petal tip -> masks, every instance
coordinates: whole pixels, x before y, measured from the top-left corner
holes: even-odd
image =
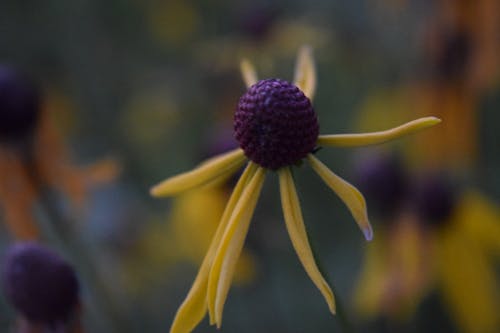
[[[429,122],[431,125],[435,125],[441,123],[442,121],[442,119],[432,116],[430,117],[429,118]]]
[[[160,195],[160,191],[159,191],[157,186],[154,186],[150,188],[149,193],[152,197],[159,197]]]
[[[372,241],[373,239],[373,229],[370,227],[363,229],[363,232],[364,236],[367,241]]]
[[[302,44],[299,49],[299,52],[303,52],[311,54],[313,50],[312,46],[309,44]]]
[[[162,183],[155,185],[150,188],[149,193],[152,197],[156,197],[156,198],[160,197],[164,197],[169,195],[169,191],[165,191],[165,189],[162,185]]]

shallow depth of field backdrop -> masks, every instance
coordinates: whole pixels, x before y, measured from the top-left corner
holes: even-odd
[[[84,322],[88,332],[99,332],[100,317],[108,321],[110,311],[126,332],[167,332],[177,309],[189,290],[216,224],[218,207],[227,197],[228,186],[219,197],[185,198],[184,203],[174,198],[154,199],[148,194],[151,186],[170,175],[191,169],[203,159],[232,147],[232,114],[245,88],[238,65],[243,56],[253,62],[261,78],[278,77],[292,81],[296,53],[301,45],[310,45],[314,51],[318,80],[314,107],[320,120],[321,134],[381,130],[418,117],[432,115],[442,118],[443,123],[425,133],[384,145],[382,150],[360,149],[326,149],[318,151],[323,161],[344,178],[358,186],[356,171],[367,155],[383,153],[397,156],[415,180],[433,169],[451,179],[458,196],[470,190],[481,194],[498,213],[500,198],[500,78],[500,5],[495,0],[461,1],[362,0],[346,1],[162,1],[158,0],[66,1],[4,0],[0,2],[0,64],[16,67],[39,84],[43,92],[44,102],[72,164],[83,167],[109,157],[121,172],[86,190],[82,203],[75,206],[62,192],[55,195],[58,208],[76,231],[89,258],[111,302],[95,302],[81,277]],[[345,332],[337,317],[331,315],[321,296],[301,267],[284,227],[276,174],[266,180],[250,229],[240,265],[225,308],[222,332]],[[389,296],[370,312],[363,308],[363,295],[374,298],[370,292],[358,292],[368,246],[345,206],[304,163],[295,173],[306,225],[317,253],[354,332],[483,332],[473,322],[471,329],[455,310],[441,295],[440,282],[429,282],[424,289],[417,287],[406,311],[390,311],[405,306]],[[4,297],[0,296],[0,332],[7,332],[15,326],[17,314]],[[7,216],[0,209],[0,258],[16,239],[3,222]],[[499,243],[487,258],[496,281],[489,292],[499,294]],[[373,201],[366,197],[376,239],[389,225],[372,213]],[[48,218],[35,202],[27,208],[36,221]],[[45,236],[39,240],[65,255],[65,247]],[[195,332],[217,332],[205,319]],[[488,314],[487,304],[478,303],[475,309]],[[465,296],[452,302],[474,302]],[[429,251],[426,258],[432,262],[435,252]],[[391,251],[405,248],[404,240]],[[474,290],[475,284],[462,286]],[[394,294],[399,291],[394,280]]]

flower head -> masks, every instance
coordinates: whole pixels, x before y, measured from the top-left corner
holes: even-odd
[[[17,70],[5,65],[0,65],[0,175],[9,175],[9,177],[0,176],[0,209],[10,233],[17,239],[26,240],[32,240],[39,237],[39,231],[32,214],[32,205],[39,197],[41,189],[48,187],[60,190],[79,206],[83,203],[87,189],[95,184],[108,181],[116,177],[119,170],[116,160],[108,159],[85,168],[78,168],[71,163],[68,153],[64,146],[63,141],[50,118],[50,110],[45,109],[52,101],[50,95],[42,97],[41,88],[22,75]]]
[[[415,208],[415,212],[418,216],[420,220],[428,224],[433,224],[438,225],[445,224],[449,221],[453,214],[457,204],[457,194],[449,179],[445,176],[441,174],[436,173],[427,175],[417,184],[413,194],[413,200]]]
[[[379,154],[372,154],[361,159],[355,168],[355,176],[357,185],[368,201],[373,207],[372,211],[382,218],[390,217],[398,212],[401,205],[404,204],[403,199],[408,191],[409,183],[408,176],[403,167],[402,162],[398,155],[389,155],[383,153]]]
[[[427,171],[418,176],[413,174],[414,182],[410,183],[405,194],[398,200],[405,203],[394,208],[397,212],[384,218],[386,228],[377,230],[379,236],[367,249],[363,266],[356,289],[355,298],[356,307],[361,314],[367,317],[378,315],[384,315],[399,321],[412,315],[430,292],[436,289],[443,305],[459,329],[464,332],[497,332],[500,327],[500,320],[498,316],[499,298],[499,290],[495,270],[494,255],[500,253],[500,214],[496,205],[483,195],[469,189],[460,189],[445,172]]]
[[[240,98],[234,118],[234,126],[235,136],[244,152],[249,159],[263,167],[273,170],[296,163],[304,158],[314,149],[319,131],[319,126],[317,118],[310,101],[298,87],[288,82],[278,79],[266,79],[258,82],[250,87],[244,95]]]
[[[33,133],[40,116],[40,95],[34,84],[25,78],[19,73],[12,68],[0,65],[0,141],[9,141],[18,140]]]
[[[3,268],[2,277],[3,288],[6,296],[13,306],[31,322],[52,326],[69,319],[79,304],[79,284],[73,268],[62,258],[58,254],[39,244],[30,242],[15,244],[9,248]]]
[[[244,60],[240,66],[248,89],[239,102],[234,119],[235,135],[241,147],[210,159],[191,171],[168,179],[152,188],[151,193],[156,196],[169,196],[210,183],[234,173],[242,167],[246,160],[250,160],[233,191],[194,283],[186,299],[178,311],[170,332],[190,332],[203,318],[208,310],[211,323],[221,327],[222,314],[235,269],[265,177],[267,169],[278,171],[281,199],[285,223],[293,245],[307,273],[324,297],[331,312],[335,314],[335,303],[333,293],[316,264],[309,243],[291,170],[294,165],[305,159],[329,187],[333,189],[346,204],[368,240],[372,239],[372,230],[368,220],[365,201],[361,193],[355,188],[330,170],[314,156],[315,146],[359,146],[380,143],[437,124],[440,120],[433,117],[419,119],[390,130],[365,134],[319,135],[318,121],[311,105],[316,83],[315,70],[310,48],[304,46],[299,53],[293,84],[279,79],[269,79],[258,81],[256,73],[250,62]]]

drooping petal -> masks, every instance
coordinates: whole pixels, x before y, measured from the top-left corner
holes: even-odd
[[[308,239],[306,229],[304,224],[299,202],[294,183],[289,167],[285,167],[278,171],[282,206],[288,232],[295,250],[302,264],[310,278],[323,295],[331,312],[335,315],[335,302],[333,293],[330,287],[322,275],[316,264]]]
[[[265,177],[265,168],[258,167],[256,172],[246,186],[234,208],[229,220],[228,224],[215,255],[209,277],[207,299],[210,318],[211,323],[215,323],[219,328],[221,325],[223,309],[231,283],[237,261],[241,252],[248,229]]]
[[[244,81],[247,87],[248,88],[254,84],[257,83],[258,80],[255,68],[254,67],[250,61],[246,59],[243,59],[240,63],[240,70],[242,74],[243,78]]]
[[[307,97],[311,100],[313,100],[315,92],[316,86],[316,73],[314,61],[311,47],[307,46],[300,47],[298,54],[295,69],[294,84],[302,90]]]
[[[178,310],[171,328],[170,333],[187,333],[192,331],[204,317],[207,311],[207,288],[210,269],[216,252],[230,216],[245,186],[256,171],[256,164],[249,163],[239,180],[227,204],[220,222],[194,282],[186,298]]]
[[[335,174],[312,154],[307,157],[312,167],[323,180],[340,198],[346,205],[362,231],[367,241],[373,239],[373,231],[368,219],[365,199],[361,193],[353,186]]]
[[[432,117],[424,117],[409,122],[394,128],[384,131],[354,134],[319,135],[317,143],[318,145],[322,145],[342,147],[351,147],[373,145],[382,143],[431,127],[441,122],[440,118]]]
[[[170,330],[170,333],[187,333],[192,331],[201,321],[207,312],[206,299],[206,294],[208,279],[208,275],[213,257],[212,244],[206,255],[199,270],[195,280],[186,298],[179,308],[177,312]]]
[[[227,153],[217,156],[206,161],[193,170],[189,171],[167,179],[155,186],[150,191],[151,195],[158,197],[165,196],[171,196],[204,184],[224,175],[236,172],[244,163],[246,159],[243,150],[238,148]]]

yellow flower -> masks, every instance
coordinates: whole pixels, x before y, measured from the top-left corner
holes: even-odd
[[[498,332],[500,328],[500,318],[498,314],[500,292],[492,258],[500,255],[500,210],[484,196],[470,189],[458,195],[445,181],[442,175],[435,175],[421,180],[414,188],[410,187],[400,200],[405,202],[396,213],[384,219],[385,228],[377,231],[378,237],[373,243],[369,244],[354,296],[355,306],[362,315],[369,318],[382,314],[397,320],[404,320],[412,315],[425,297],[433,290],[437,290],[447,311],[461,332],[472,333]],[[372,166],[371,177],[385,175],[387,183],[397,174],[388,164],[378,162],[380,167]],[[363,182],[367,189],[380,182],[376,179]]]
[[[306,158],[313,169],[344,202],[368,240],[372,239],[372,230],[368,220],[365,201],[362,195],[357,189],[335,174],[314,156],[315,149],[318,145],[344,147],[361,146],[381,143],[438,124],[440,120],[433,117],[422,118],[386,131],[360,134],[320,135],[317,118],[311,104],[316,84],[315,68],[310,48],[304,47],[299,51],[293,84],[279,79],[258,80],[253,66],[246,59],[241,62],[242,74],[248,90],[240,99],[234,120],[235,136],[240,144],[240,148],[207,160],[194,170],[170,178],[153,187],[150,192],[155,196],[172,196],[193,188],[213,182],[233,174],[249,161],[228,202],[216,232],[190,292],[178,311],[170,332],[191,332],[208,312],[211,324],[221,325],[223,309],[231,283],[237,260],[241,252],[253,213],[268,169],[278,171],[282,205],[286,226],[296,252],[307,273],[324,297],[331,312],[335,314],[335,304],[333,292],[316,265],[309,243],[292,175],[291,167]]]
[[[186,262],[198,266],[202,261],[222,215],[229,195],[225,184],[215,184],[215,186],[206,186],[202,188],[187,192],[175,198],[167,218],[167,223],[151,222],[144,232],[139,238],[136,245],[130,252],[131,256],[127,260],[125,268],[128,273],[123,275],[127,288],[137,293],[141,293],[146,289],[156,288],[157,279],[163,279],[163,272],[167,271],[180,262]],[[255,259],[252,253],[244,250],[239,258],[234,279],[235,284],[248,284],[254,279],[256,272]],[[145,265],[150,269],[144,270]]]

